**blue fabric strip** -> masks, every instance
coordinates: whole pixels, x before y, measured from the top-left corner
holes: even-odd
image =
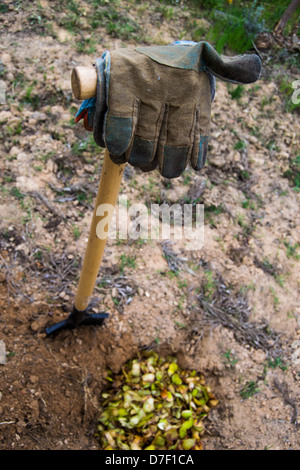
[[[88,112],[89,118],[94,109],[95,109],[96,97],[92,97],[94,98],[87,99],[83,101],[80,107],[78,113],[77,111],[76,117],[80,115],[83,112],[81,111],[87,110]]]

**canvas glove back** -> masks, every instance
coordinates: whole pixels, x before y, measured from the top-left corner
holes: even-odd
[[[181,175],[189,162],[194,170],[202,170],[206,160],[211,114],[211,105],[215,95],[215,77],[234,83],[252,83],[260,77],[261,63],[258,55],[250,54],[229,58],[223,58],[206,42],[192,43],[183,41],[167,46],[153,46],[122,49],[106,52],[95,63],[98,78],[96,98],[84,101],[77,115],[77,121],[85,115],[87,128],[93,131],[95,142],[102,147],[106,147],[113,162],[118,164],[126,162],[147,172],[158,168],[161,175],[167,178],[174,178]]]

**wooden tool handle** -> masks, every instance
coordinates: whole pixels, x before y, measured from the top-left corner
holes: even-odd
[[[102,205],[108,205],[113,208],[115,206],[121,182],[125,164],[118,165],[113,163],[109,156],[107,149],[105,151],[98,192],[90,228],[90,232],[85,255],[84,257],[82,269],[76,293],[74,305],[77,311],[85,311],[89,304],[92,293],[94,289],[105,248],[108,234],[104,237],[98,238],[97,233],[97,225],[102,218],[97,215],[98,208]],[[97,83],[97,73],[95,67],[85,67],[79,66],[73,69],[71,76],[71,84],[73,93],[76,99],[82,100],[94,97],[96,95]]]
[[[98,238],[97,233],[97,225],[101,218],[97,214],[99,206],[103,205],[115,206],[119,191],[125,164],[116,165],[112,162],[106,148],[105,152],[99,187],[92,219],[87,247],[83,263],[82,270],[75,299],[75,306],[78,311],[83,311],[88,307],[90,300],[96,281],[107,241],[109,227],[107,225],[107,234],[106,238]]]
[[[96,95],[97,83],[97,73],[95,67],[89,67],[79,66],[72,69],[71,80],[71,84],[73,93],[75,98],[79,100],[83,100],[94,97]]]

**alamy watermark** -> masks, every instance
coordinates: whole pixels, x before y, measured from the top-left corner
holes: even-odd
[[[0,80],[0,104],[6,104],[6,85],[4,81],[2,80]]]
[[[292,355],[292,363],[295,365],[300,367],[300,340],[297,340],[292,343],[293,352]]]
[[[292,103],[296,105],[299,105],[300,103],[300,80],[295,80],[292,84],[292,88],[295,89],[295,90],[292,95]]]
[[[121,195],[118,200],[116,207],[109,204],[101,204],[96,209],[96,214],[99,218],[96,228],[96,234],[99,239],[125,239],[129,238],[135,240],[139,239],[166,240],[184,240],[186,250],[197,250],[202,248],[204,244],[204,204],[194,204],[151,204],[150,207],[141,203],[129,204],[127,196]]]
[[[6,349],[5,342],[2,340],[0,340],[0,364],[2,365],[6,364]]]

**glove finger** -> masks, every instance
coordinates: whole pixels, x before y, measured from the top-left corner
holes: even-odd
[[[203,121],[203,116],[201,116],[201,104],[196,111],[196,123],[194,133],[195,133],[194,137],[194,141],[191,156],[191,165],[194,170],[199,171],[204,167],[206,160],[208,144],[208,139],[207,132],[208,126],[206,125],[204,129],[201,123],[201,117]]]
[[[113,162],[114,163],[118,165],[123,164],[127,162],[126,155],[127,154],[125,154],[118,156],[114,155],[110,153],[109,154],[110,158]]]
[[[132,122],[132,118],[119,117],[113,116],[106,116],[105,135],[105,143],[109,153],[113,156],[117,158],[121,157],[125,153],[129,146],[132,136],[132,129],[133,127]]]
[[[138,136],[135,136],[133,142],[133,146],[132,146],[128,162],[133,166],[141,168],[146,167],[152,163],[154,156],[154,141],[146,140]]]
[[[208,146],[208,136],[203,136],[199,135],[199,136],[195,142],[193,148],[191,161],[192,167],[194,170],[199,171],[203,168],[206,162]]]
[[[191,149],[191,137],[193,133],[195,123],[193,109],[191,113],[190,107],[184,104],[181,106],[168,106],[166,110],[159,139],[158,154],[159,170],[162,176],[166,178],[175,178],[181,175],[185,169],[188,161],[188,157]]]
[[[176,178],[182,174],[186,167],[188,158],[188,148],[186,147],[177,148],[169,146],[166,146],[164,150],[164,154],[162,162],[160,166],[160,172],[163,177],[171,179]]]
[[[130,146],[136,125],[138,112],[139,102],[134,93],[129,91],[125,94],[119,79],[114,80],[115,73],[114,70],[118,70],[118,61],[113,60],[110,53],[107,50],[102,57],[101,68],[97,67],[100,63],[96,63],[98,77],[97,90],[97,100],[105,98],[105,108],[99,110],[99,126],[96,118],[96,130],[94,126],[94,133],[95,141],[100,140],[103,136],[104,144],[108,151],[112,160],[124,163],[124,155]],[[99,136],[99,131],[97,130],[103,127],[102,136]],[[120,67],[124,72],[124,67]],[[104,109],[105,115],[102,114]]]
[[[128,161],[131,165],[142,169],[149,168],[153,169],[157,166],[157,161],[155,158],[157,147],[157,143],[162,122],[164,115],[164,106],[162,107],[160,103],[151,102],[151,105],[143,103],[140,103],[138,123],[136,129],[136,134],[133,140],[133,144],[130,150]]]
[[[203,70],[209,70],[214,75],[222,80],[234,83],[240,83],[245,84],[252,83],[259,79],[261,72],[261,61],[258,55],[254,54],[245,54],[232,57],[221,57],[210,44],[203,42],[202,59],[203,64],[201,68]]]
[[[203,72],[198,74],[196,80],[194,75],[189,77],[189,83],[188,94],[179,101],[177,106],[169,106],[167,129],[167,136],[163,151],[159,156],[159,166],[161,174],[168,178],[177,178],[185,169],[194,147],[194,143],[196,135],[208,135],[210,124],[212,91],[209,76]]]
[[[105,143],[109,153],[113,157],[119,158],[120,157],[124,158],[123,156],[131,145],[132,140],[137,122],[139,102],[136,99],[132,107],[133,110],[131,116],[118,116],[108,113],[105,119]]]

